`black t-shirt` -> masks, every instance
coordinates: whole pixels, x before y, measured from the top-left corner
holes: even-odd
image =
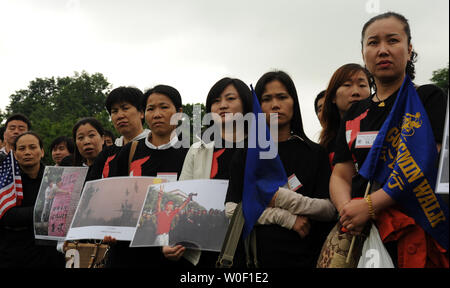
[[[184,148],[176,148],[170,147],[166,149],[158,149],[150,148],[146,142],[146,139],[140,139],[138,142],[130,167],[130,173],[128,173],[128,164],[131,147],[131,142],[124,146],[117,157],[117,166],[112,176],[147,176],[156,177],[158,173],[177,173],[177,179],[179,178],[188,149]]]
[[[145,176],[156,177],[158,173],[177,173],[177,179],[179,178],[187,151],[189,151],[185,148],[177,148],[170,147],[166,149],[156,149],[152,148],[146,143],[146,139],[141,139],[138,142],[130,167],[130,174],[128,171],[128,165],[132,142],[123,147],[116,157],[116,167],[111,171],[115,174],[109,176]],[[107,264],[108,267],[161,267],[171,265],[168,267],[187,265],[183,262],[175,263],[164,258],[160,247],[133,248],[129,248],[130,241],[120,241],[111,247]]]
[[[244,148],[236,148],[246,144],[244,143],[233,143],[227,142],[222,139],[221,148],[214,148],[211,169],[210,179],[216,179],[229,180],[230,176],[230,170],[232,169],[231,164],[234,153],[238,150],[242,150]],[[225,148],[229,146],[231,148]]]
[[[56,250],[56,243],[45,243],[41,242],[37,245],[34,235],[33,213],[34,207],[38,194],[44,171],[45,166],[41,163],[39,172],[37,178],[33,179],[21,171],[21,175],[23,192],[23,200],[20,206],[13,207],[4,214],[0,221],[0,267],[3,268],[62,268],[64,267],[64,256]]]
[[[334,167],[334,158],[336,150],[336,137],[334,137],[328,144],[326,149],[328,154],[329,161],[331,169],[335,168]]]
[[[62,159],[59,165],[60,166],[64,167],[68,167],[73,166],[74,162],[74,159],[73,154],[71,154],[67,156]]]
[[[231,159],[234,153],[235,148],[215,148],[213,154],[211,169],[210,179],[223,179],[228,180],[229,178],[229,170],[231,162]]]
[[[21,205],[16,206],[9,209],[3,216],[0,220],[0,227],[5,226],[17,228],[18,227],[22,228],[26,228],[30,231],[33,231],[33,210],[38,194],[43,175],[45,167],[41,162],[37,178],[35,179],[30,178],[27,174],[23,173],[21,169],[20,173],[22,182],[23,193],[23,197]]]
[[[245,145],[245,143],[241,143],[227,142],[222,139],[220,148],[214,148],[212,160],[210,179],[215,179],[230,180],[230,171],[233,167],[231,165],[233,156],[235,152],[239,150],[243,150],[243,148],[236,148],[241,146],[239,145]],[[220,252],[203,251],[199,262],[196,267],[201,268],[214,268],[216,262]],[[243,248],[242,246],[237,249]]]
[[[261,267],[265,268],[272,267],[315,267],[319,252],[330,228],[330,223],[322,223],[310,220],[311,228],[309,235],[302,239],[296,232],[274,224],[270,225],[256,225],[254,229],[256,233],[258,255],[258,261]],[[330,168],[326,150],[314,143],[308,143],[296,137],[292,137],[287,141],[279,143],[278,152],[288,178],[295,174],[302,185],[296,192],[312,198],[329,198],[329,187]],[[230,181],[225,202],[241,203],[243,189],[246,155],[246,148],[234,153]],[[237,255],[238,259],[243,256]]]
[[[110,177],[113,175],[117,175],[116,168],[117,170],[117,157],[122,148],[114,144],[110,146],[103,147],[102,151],[99,153],[87,176],[86,181],[96,180],[98,179]]]
[[[356,160],[357,168],[361,168],[369,152],[370,148],[355,148],[357,133],[364,132],[375,132],[379,131],[389,114],[395,102],[398,92],[398,90],[385,100],[385,107],[379,107],[379,102],[374,102],[371,97],[354,104],[346,114],[342,120],[336,141],[336,151],[334,159],[334,163],[340,163],[352,160]],[[432,127],[436,143],[442,142],[445,121],[446,105],[446,96],[440,88],[434,85],[425,85],[417,88],[418,94],[426,111]],[[353,178],[352,189],[352,197],[362,197],[364,193],[364,188],[367,183],[359,174]],[[351,142],[351,149],[349,146]]]

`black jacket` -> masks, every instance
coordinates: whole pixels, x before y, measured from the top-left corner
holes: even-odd
[[[45,246],[37,245],[34,237],[33,216],[34,205],[36,201],[43,175],[45,166],[41,163],[37,179],[32,179],[26,174],[21,171],[22,184],[23,188],[23,198],[22,205],[11,208],[6,212],[0,220],[0,268],[7,267],[29,267],[33,268],[64,267],[64,255],[56,250],[56,245]]]

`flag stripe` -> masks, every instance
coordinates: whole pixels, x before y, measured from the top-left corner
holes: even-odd
[[[3,189],[1,190],[3,190],[0,194],[0,203],[3,203],[4,200],[8,198],[13,194],[11,193],[15,193],[14,190],[14,186],[11,184],[9,185]]]
[[[8,198],[3,201],[0,206],[0,219],[3,215],[3,214],[7,212],[8,210],[16,205],[16,198],[14,194],[12,194],[11,197]]]
[[[20,169],[18,164],[14,157],[11,151],[6,158],[0,163],[0,218],[13,206],[20,205],[23,198],[23,193],[22,180],[20,174]]]

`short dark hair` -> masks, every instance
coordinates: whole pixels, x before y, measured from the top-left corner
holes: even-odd
[[[325,95],[326,90],[324,90],[320,92],[316,97],[314,102],[314,106],[316,115],[318,114],[318,101],[324,97]]]
[[[16,138],[14,144],[13,143],[13,148],[15,151],[17,147],[16,147],[18,140],[22,137],[26,135],[32,135],[38,139],[39,145],[42,150],[44,147],[43,142],[40,136],[36,133],[32,131],[28,131],[21,134]]]
[[[74,152],[74,143],[73,139],[66,136],[60,136],[55,139],[54,139],[50,145],[50,152],[58,145],[64,142],[70,154],[73,154]]]
[[[143,100],[144,95],[140,89],[133,87],[125,87],[121,86],[112,90],[108,95],[105,101],[105,106],[109,114],[111,115],[111,108],[113,104],[118,103],[126,102],[130,104],[135,107],[139,111],[144,111]]]
[[[178,90],[171,86],[165,85],[158,85],[148,90],[144,93],[143,102],[144,111],[147,104],[148,99],[151,94],[156,93],[162,94],[170,98],[175,107],[177,112],[178,112],[181,107],[182,109],[182,101],[181,96]]]
[[[103,136],[109,137],[113,140],[111,141],[114,141],[116,137],[115,136],[112,132],[112,131],[105,129],[104,130],[104,134]]]
[[[385,19],[393,17],[403,23],[404,27],[404,31],[407,36],[408,40],[408,45],[411,44],[411,31],[408,19],[404,16],[398,13],[394,12],[387,12],[373,17],[368,21],[364,24],[361,35],[361,45],[363,48],[363,42],[367,28],[372,24],[378,20]],[[415,63],[417,60],[418,53],[413,50],[411,53],[411,60],[408,60],[406,67],[406,73],[413,81],[415,78]]]
[[[247,113],[252,112],[252,93],[250,89],[247,84],[245,84],[242,80],[234,78],[225,77],[220,80],[213,85],[209,92],[207,96],[205,109],[206,113],[210,113],[212,104],[214,100],[218,98],[223,91],[230,85],[233,85],[236,89],[242,102],[243,106],[243,112],[244,116]]]
[[[5,124],[5,129],[8,125],[8,123],[14,120],[22,121],[23,122],[27,124],[27,129],[28,131],[31,130],[31,123],[29,119],[24,115],[20,113],[15,113],[17,114],[14,114],[9,117],[8,118]]]

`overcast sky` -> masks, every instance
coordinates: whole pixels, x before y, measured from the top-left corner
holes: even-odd
[[[403,14],[410,20],[413,46],[419,55],[416,80],[417,84],[429,83],[433,71],[445,67],[449,61],[449,0],[443,0],[269,0],[170,0],[166,1],[146,0],[27,0],[0,0],[0,109],[4,110],[9,103],[9,95],[20,89],[26,89],[30,81],[36,78],[72,76],[74,71],[86,71],[91,74],[101,72],[115,88],[123,85],[136,87],[145,90],[157,84],[170,84],[180,91],[184,103],[204,103],[209,90],[214,83],[225,76],[239,78],[248,84],[255,84],[260,76],[269,70],[282,69],[292,76],[298,91],[305,130],[310,138],[317,140],[320,126],[313,109],[313,102],[317,93],[325,89],[333,72],[343,64],[354,62],[362,64],[360,41],[361,30],[364,23],[376,14],[388,11],[394,11]]]

